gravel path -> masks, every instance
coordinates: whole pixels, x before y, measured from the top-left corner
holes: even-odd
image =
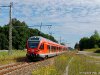
[[[71,65],[69,65],[73,59],[73,56],[69,61],[67,67],[66,66],[66,70],[64,74],[64,75],[68,75],[69,66]]]
[[[93,52],[82,51],[78,51],[77,55],[78,54],[81,54],[91,57],[100,59],[100,56],[93,56]]]
[[[8,52],[8,50],[0,50],[0,52]]]

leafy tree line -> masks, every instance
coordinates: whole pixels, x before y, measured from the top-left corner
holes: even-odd
[[[12,19],[13,30],[12,31],[12,39],[13,43],[12,41],[13,49],[22,49],[20,50],[25,49],[26,41],[29,37],[34,36],[41,36],[51,40],[55,42],[57,42],[53,36],[46,34],[43,33],[37,29],[28,28],[27,24],[25,22],[21,22],[18,20],[14,18],[15,19]],[[9,35],[9,24],[6,25],[5,24],[2,28],[0,25],[0,50],[7,49],[8,49],[9,43],[9,37],[8,39]]]
[[[87,49],[96,48],[100,48],[100,36],[98,32],[96,30],[93,35],[89,37],[84,37],[80,39],[79,44],[77,43],[75,44],[75,48],[78,49],[82,50]]]

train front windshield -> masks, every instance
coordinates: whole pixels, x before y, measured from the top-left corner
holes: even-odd
[[[28,44],[29,48],[37,48],[39,44],[39,41],[28,41]]]

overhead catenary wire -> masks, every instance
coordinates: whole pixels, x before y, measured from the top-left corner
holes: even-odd
[[[50,27],[51,29],[52,25],[50,24],[43,24],[42,22],[39,24],[29,26],[27,26],[32,28],[33,27],[39,27],[39,30],[42,31],[42,27],[43,27],[47,26],[49,29],[50,32]],[[33,21],[32,17],[24,15],[26,17],[32,21]],[[17,12],[19,12],[14,6],[13,9],[14,10]],[[16,27],[27,27],[25,26],[13,26]],[[49,31],[49,35],[50,33]],[[15,15],[16,15],[16,14],[15,13]]]

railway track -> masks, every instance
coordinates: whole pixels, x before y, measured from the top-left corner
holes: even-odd
[[[30,75],[30,74],[33,70],[34,68],[34,70],[41,67],[49,65],[53,63],[52,61],[54,58],[55,57],[51,58],[50,58],[43,60],[35,62],[29,62],[15,63],[11,64],[2,66],[0,66],[0,75]]]
[[[29,62],[31,63],[25,62],[23,63],[16,63],[3,66],[0,67],[0,75],[7,75],[12,72],[16,70],[18,70],[24,67],[28,66],[32,64],[34,64],[34,62]]]

